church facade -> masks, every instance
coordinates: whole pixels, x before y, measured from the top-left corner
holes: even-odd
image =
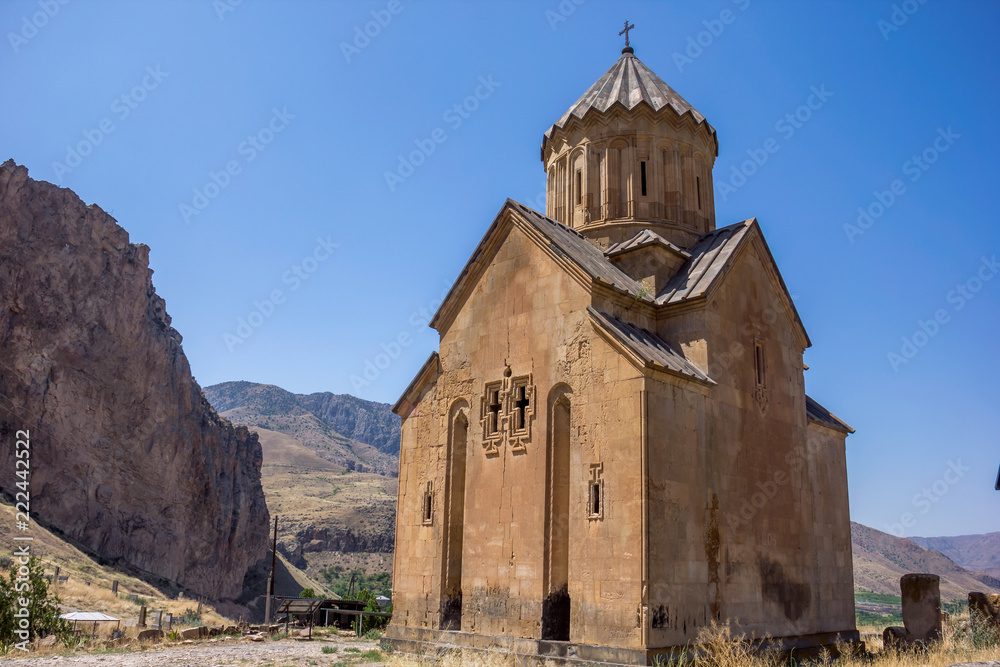
[[[716,228],[712,176],[719,141],[710,123],[625,47],[619,60],[544,135],[541,152],[548,182],[546,215],[508,199],[432,320],[441,343],[393,408],[403,418],[393,588],[394,615],[385,637],[400,650],[416,652],[448,646],[624,664],[651,664],[657,655],[697,641],[699,630],[726,621],[736,633],[771,637],[785,648],[807,649],[856,640],[845,443],[851,428],[805,394],[803,352],[811,343],[755,218]]]

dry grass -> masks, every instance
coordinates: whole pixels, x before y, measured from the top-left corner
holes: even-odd
[[[138,619],[141,602],[128,600],[128,595],[133,594],[146,601],[148,613],[160,609],[179,617],[187,608],[198,609],[198,600],[170,597],[144,581],[126,575],[108,566],[100,565],[79,549],[42,527],[33,523],[28,534],[32,537],[31,554],[40,558],[46,573],[52,574],[56,566],[60,566],[60,575],[67,575],[69,579],[50,588],[60,599],[60,606],[67,610],[98,611],[123,619],[121,624]],[[14,509],[9,503],[0,502],[0,543],[13,543]],[[220,625],[233,623],[209,605],[202,605],[202,625]],[[111,592],[112,583],[119,580],[118,596]],[[115,623],[98,625],[113,629]]]
[[[787,657],[773,652],[755,650],[753,644],[744,637],[734,635],[728,625],[713,626],[700,632],[698,642],[699,656],[693,660],[682,660],[673,664],[695,667],[781,667],[791,664],[827,665],[841,667],[946,667],[957,663],[1000,660],[1000,637],[994,637],[991,646],[974,646],[971,633],[959,629],[962,624],[959,618],[954,631],[948,632],[943,640],[924,652],[915,650],[901,652],[884,650],[881,641],[881,628],[858,628],[866,637],[866,652],[849,653],[845,645],[839,657],[828,654],[800,662],[790,662]],[[393,654],[387,661],[390,667],[519,667],[525,663],[516,656],[497,653],[488,653],[452,651],[428,656]],[[872,634],[878,634],[877,640],[869,641]]]
[[[59,585],[56,589],[63,607],[70,607],[82,610],[103,612],[126,620],[137,620],[142,601],[132,601],[128,599],[128,594],[135,594],[147,602],[147,623],[155,611],[161,609],[175,617],[174,627],[180,627],[175,618],[179,617],[188,609],[198,609],[198,601],[182,598],[173,599],[164,596],[154,589],[140,582],[140,586],[135,586],[132,581],[123,582],[120,574],[114,576],[120,580],[117,597],[111,590],[110,582],[102,580],[92,580],[89,586],[85,584],[83,579],[71,576],[69,580]],[[199,625],[230,625],[233,621],[219,614],[209,605],[203,604],[201,610],[201,620]],[[131,590],[136,587],[143,590]]]

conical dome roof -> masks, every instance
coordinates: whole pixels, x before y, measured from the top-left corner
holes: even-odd
[[[625,47],[619,60],[581,96],[545,134],[542,147],[557,128],[562,130],[572,118],[582,119],[592,108],[602,113],[608,111],[617,101],[630,111],[644,101],[655,112],[669,105],[680,117],[689,114],[696,124],[705,124],[711,135],[715,137],[716,131],[698,111],[634,55],[632,47]]]

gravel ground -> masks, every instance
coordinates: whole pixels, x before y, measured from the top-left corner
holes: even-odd
[[[96,665],[102,667],[163,667],[184,666],[200,667],[245,666],[254,665],[278,667],[291,666],[329,666],[339,663],[355,666],[369,663],[364,662],[359,653],[378,648],[377,642],[333,637],[309,641],[288,639],[280,641],[252,642],[248,640],[205,641],[133,652],[90,654],[49,655],[0,660],[0,666],[39,667],[78,665]],[[337,652],[325,654],[321,651],[323,647],[337,648]]]

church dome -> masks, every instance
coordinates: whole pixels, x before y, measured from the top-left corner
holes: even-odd
[[[703,124],[715,141],[715,156],[719,155],[715,129],[708,123],[705,117],[639,59],[635,56],[632,47],[625,47],[616,63],[602,76],[545,132],[542,147],[543,161],[546,141],[550,139],[554,131],[565,128],[571,118],[582,119],[592,109],[602,113],[606,112],[617,102],[630,111],[644,101],[654,112],[669,106],[680,118],[689,113],[696,125]]]
[[[626,240],[647,228],[683,249],[690,246],[702,235],[716,229],[712,169],[719,150],[716,131],[697,110],[635,56],[633,49],[626,45],[620,58],[544,133],[540,154],[547,173],[547,215],[579,232],[603,249]]]

